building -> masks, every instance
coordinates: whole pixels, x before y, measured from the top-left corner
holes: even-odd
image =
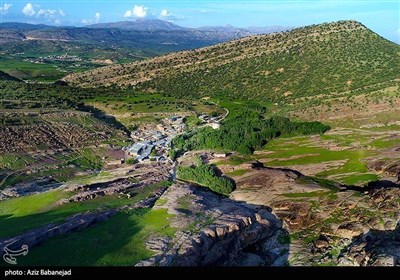
[[[212,155],[216,158],[226,158],[227,157],[227,153],[215,153]]]
[[[134,144],[133,146],[129,147],[128,147],[127,151],[129,155],[136,155],[136,156],[140,155],[144,153],[145,153],[149,148],[151,152],[151,149],[155,146],[150,143],[151,142],[143,141],[144,142],[139,142]]]
[[[128,154],[131,155],[137,155],[141,154],[142,151],[145,146],[146,145],[144,145],[140,142],[137,143],[127,149]]]
[[[152,137],[153,139],[157,141],[162,139],[166,137],[166,135],[165,135],[159,131],[157,131]]]
[[[167,146],[168,141],[169,140],[165,138],[160,140],[159,140],[153,143],[155,146]]]
[[[155,156],[151,158],[158,162],[165,161],[165,157],[163,156]]]
[[[107,166],[113,166],[123,164],[125,162],[125,158],[120,158],[122,159],[112,160],[106,161]]]
[[[220,128],[220,124],[218,123],[209,123],[208,125],[214,129],[219,129]]]
[[[198,117],[200,120],[207,121],[209,120],[209,116],[204,114],[205,115],[201,115]]]
[[[173,116],[169,118],[166,120],[170,123],[173,123],[178,124],[183,122],[184,118],[185,117],[177,116]]]

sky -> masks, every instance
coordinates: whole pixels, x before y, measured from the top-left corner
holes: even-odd
[[[260,0],[241,1],[223,0],[177,0],[173,1],[163,0],[144,0],[140,1],[122,0],[87,0],[83,1],[75,0],[0,0],[0,22],[15,22],[40,23],[52,25],[75,26],[83,26],[88,24],[140,19],[159,19],[166,20],[185,27],[214,26],[220,26],[231,25],[239,27],[258,26],[269,26],[276,25],[297,27],[307,25],[333,21],[350,19],[359,21],[385,38],[400,44],[400,0],[298,0],[282,1]]]

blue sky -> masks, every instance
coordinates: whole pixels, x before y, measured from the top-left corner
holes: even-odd
[[[173,1],[163,0],[154,1],[148,0],[137,1],[103,0],[88,0],[84,1],[74,0],[28,0],[1,0],[0,10],[1,22],[15,21],[33,23],[42,23],[56,25],[72,25],[79,26],[99,22],[110,22],[126,20],[133,20],[137,18],[156,18],[171,21],[181,26],[194,27],[209,25],[233,25],[238,27],[279,25],[290,26],[301,26],[318,23],[347,19],[358,20],[377,33],[390,40],[400,43],[400,1],[396,0],[349,0],[321,0],[317,1],[307,0],[276,1],[264,0],[237,1],[227,0],[177,0]]]

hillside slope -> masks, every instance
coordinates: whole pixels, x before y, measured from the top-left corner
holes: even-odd
[[[0,81],[16,81],[20,82],[21,80],[4,72],[0,70]]]
[[[193,97],[221,95],[232,98],[245,98],[266,99],[274,101],[346,91],[398,78],[400,71],[400,46],[386,40],[356,21],[340,21],[295,29],[291,31],[264,35],[252,36],[201,49],[176,53],[130,64],[110,66],[68,76],[64,80],[70,83],[86,87],[104,85],[135,86],[138,90],[157,91],[176,96],[186,96],[190,93]]]

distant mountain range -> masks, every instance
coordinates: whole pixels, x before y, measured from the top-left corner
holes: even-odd
[[[222,33],[220,32],[228,33],[244,35],[244,36],[256,34],[268,34],[268,33],[284,31],[292,29],[294,27],[286,26],[282,26],[250,27],[240,28],[233,26],[229,25],[223,26],[204,26],[196,28],[189,28],[183,27],[167,21],[160,20],[154,19],[150,20],[144,19],[138,19],[134,21],[125,21],[109,23],[101,23],[84,26],[87,28],[117,29],[124,30],[149,31],[192,31],[217,32]]]
[[[152,48],[154,44],[182,46],[177,49],[184,49],[209,45],[255,34],[276,32],[290,29],[290,27],[279,26],[267,27],[235,28],[237,27],[227,26],[191,28],[185,28],[169,22],[155,19],[151,20],[138,19],[134,21],[127,21],[108,23],[102,23],[90,25],[84,27],[56,26],[25,24],[27,23],[2,23],[2,27],[0,31],[0,44],[13,43],[26,40],[53,40],[72,41],[95,42],[103,42],[114,43],[136,47],[142,44],[147,47]]]
[[[184,30],[188,29],[167,21],[159,20],[155,19],[151,20],[143,19],[138,19],[134,21],[126,21],[106,23],[101,23],[84,26],[87,28],[115,29],[127,30],[146,31],[167,31]]]
[[[243,29],[230,26],[218,27],[185,28],[169,22],[160,20],[140,20],[95,24],[83,27],[38,25],[10,22],[2,23],[0,31],[0,52],[11,57],[16,53],[34,56],[44,56],[56,53],[66,53],[99,59],[111,59],[118,62],[137,60],[158,55],[172,52],[199,48],[248,36],[258,33],[286,30],[291,27],[272,27]]]

